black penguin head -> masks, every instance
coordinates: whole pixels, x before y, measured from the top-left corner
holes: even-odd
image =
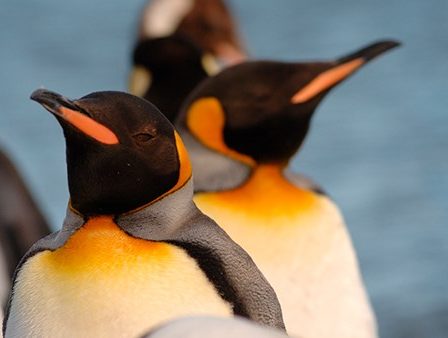
[[[218,68],[212,55],[206,54],[189,40],[177,35],[173,35],[168,37],[160,38],[148,39],[138,42],[133,54],[133,70],[130,77],[129,84],[130,92],[135,95],[140,96],[154,103],[166,116],[171,122],[175,119],[182,103],[200,81],[217,72]]]
[[[63,129],[66,141],[68,177],[71,205],[74,209],[87,216],[101,214],[119,214],[131,211],[151,202],[183,185],[191,175],[189,160],[181,140],[170,123],[158,110],[155,106],[143,99],[122,92],[96,92],[75,100],[70,100],[56,93],[40,89],[32,94],[31,99],[40,103],[57,118]]]
[[[287,163],[303,142],[308,130],[311,118],[317,106],[330,90],[369,61],[384,52],[399,45],[396,41],[382,41],[368,46],[356,52],[332,62],[288,63],[263,61],[255,62],[248,62],[232,67],[205,81],[190,97],[179,119],[181,126],[186,129],[198,140],[207,147],[248,164],[261,163]]]

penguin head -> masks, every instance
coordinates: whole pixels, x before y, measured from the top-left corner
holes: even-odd
[[[399,44],[394,41],[380,41],[332,62],[289,63],[264,61],[247,62],[227,69],[203,82],[191,96],[179,118],[179,127],[185,130],[204,146],[248,165],[273,163],[286,164],[300,147],[307,133],[313,113],[318,105],[328,92],[372,59]]]
[[[133,53],[133,68],[129,81],[129,88],[131,93],[138,96],[143,97],[152,102],[166,115],[169,120],[173,121],[184,99],[188,96],[198,83],[210,75],[217,73],[218,69],[217,63],[213,56],[204,52],[192,42],[186,38],[176,35],[160,38],[146,39],[138,42]]]
[[[67,165],[71,207],[83,215],[88,216],[101,214],[116,215],[132,211],[152,202],[184,185],[191,176],[191,169],[187,154],[179,137],[171,124],[158,110],[155,106],[145,100],[125,93],[109,91],[92,93],[77,100],[71,100],[51,91],[39,89],[32,94],[31,99],[37,101],[56,117],[63,129],[66,142]]]

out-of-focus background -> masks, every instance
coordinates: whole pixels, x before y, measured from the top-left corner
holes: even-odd
[[[404,42],[404,46],[374,61],[332,92],[321,105],[315,116],[311,132],[301,153],[294,159],[293,168],[316,179],[341,206],[355,244],[364,276],[379,322],[381,336],[387,338],[436,338],[448,336],[448,126],[448,0],[390,0],[386,1],[332,0],[299,1],[295,0],[229,0],[240,23],[240,29],[250,52],[256,58],[291,60],[327,59],[339,56],[380,38],[395,38]],[[61,226],[68,197],[63,136],[53,117],[27,98],[33,90],[42,86],[75,98],[96,90],[125,90],[138,14],[145,0],[110,1],[102,0],[79,0],[75,1],[43,0],[37,1],[3,0],[0,9],[0,144],[18,164],[40,205],[55,229]]]

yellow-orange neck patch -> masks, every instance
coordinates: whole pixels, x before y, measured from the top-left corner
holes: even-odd
[[[195,196],[195,201],[201,209],[205,206],[203,210],[207,211],[213,204],[217,209],[230,210],[239,214],[244,214],[252,218],[256,218],[265,219],[291,216],[311,210],[318,198],[313,192],[301,189],[295,186],[286,179],[283,174],[283,168],[278,165],[260,165],[255,168],[250,178],[240,187],[230,190],[213,193],[200,193]]]
[[[150,258],[161,260],[169,258],[170,252],[168,244],[133,238],[120,229],[110,216],[101,216],[92,218],[85,223],[80,229],[76,231],[62,247],[46,255],[48,265],[53,267],[60,272],[71,273],[77,273],[81,271],[91,271],[95,273],[105,274],[109,272],[119,271],[125,270],[135,264],[140,260]]]
[[[213,97],[200,98],[191,105],[187,113],[186,123],[191,133],[204,145],[214,150],[238,161],[253,167],[256,163],[252,158],[231,149],[225,144],[223,135],[225,124],[225,114],[219,100]]]

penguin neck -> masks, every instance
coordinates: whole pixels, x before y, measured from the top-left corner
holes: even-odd
[[[177,124],[178,129],[186,146],[189,150],[189,153],[193,169],[195,193],[196,192],[222,191],[238,187],[246,181],[250,175],[251,171],[251,167],[244,163],[236,160],[209,148],[200,143],[182,124]]]
[[[239,186],[235,188],[218,192],[200,193],[195,196],[195,201],[203,211],[208,209],[202,209],[206,205],[216,205],[221,210],[227,210],[253,217],[270,218],[278,218],[279,215],[295,215],[307,210],[311,210],[317,201],[316,195],[312,192],[301,188],[293,184],[285,177],[284,172],[285,166],[277,164],[258,164],[253,168],[249,177]]]
[[[109,215],[100,215],[92,217],[99,220],[107,218],[112,219],[117,226],[126,233],[134,237],[149,240],[161,240],[167,237],[167,235],[179,227],[187,219],[193,216],[197,210],[192,200],[193,194],[193,186],[192,181],[190,178],[182,187],[148,205],[134,211],[128,213],[115,216]],[[85,219],[69,206],[63,227],[58,235],[61,239],[63,243],[76,231],[84,225],[89,223],[91,219]]]
[[[121,215],[116,218],[116,222],[121,229],[134,237],[149,240],[164,240],[171,233],[177,229],[188,220],[195,216],[198,211],[193,202],[193,183],[191,177],[185,184],[177,190],[165,196],[156,202],[131,213]]]
[[[297,193],[303,192],[301,188],[295,186],[285,177],[284,172],[286,165],[284,164],[257,164],[252,170],[251,174],[247,180],[239,187],[233,190],[239,190],[245,193],[253,194],[259,196],[268,194],[272,197],[277,196],[283,196],[286,191],[293,191]]]

